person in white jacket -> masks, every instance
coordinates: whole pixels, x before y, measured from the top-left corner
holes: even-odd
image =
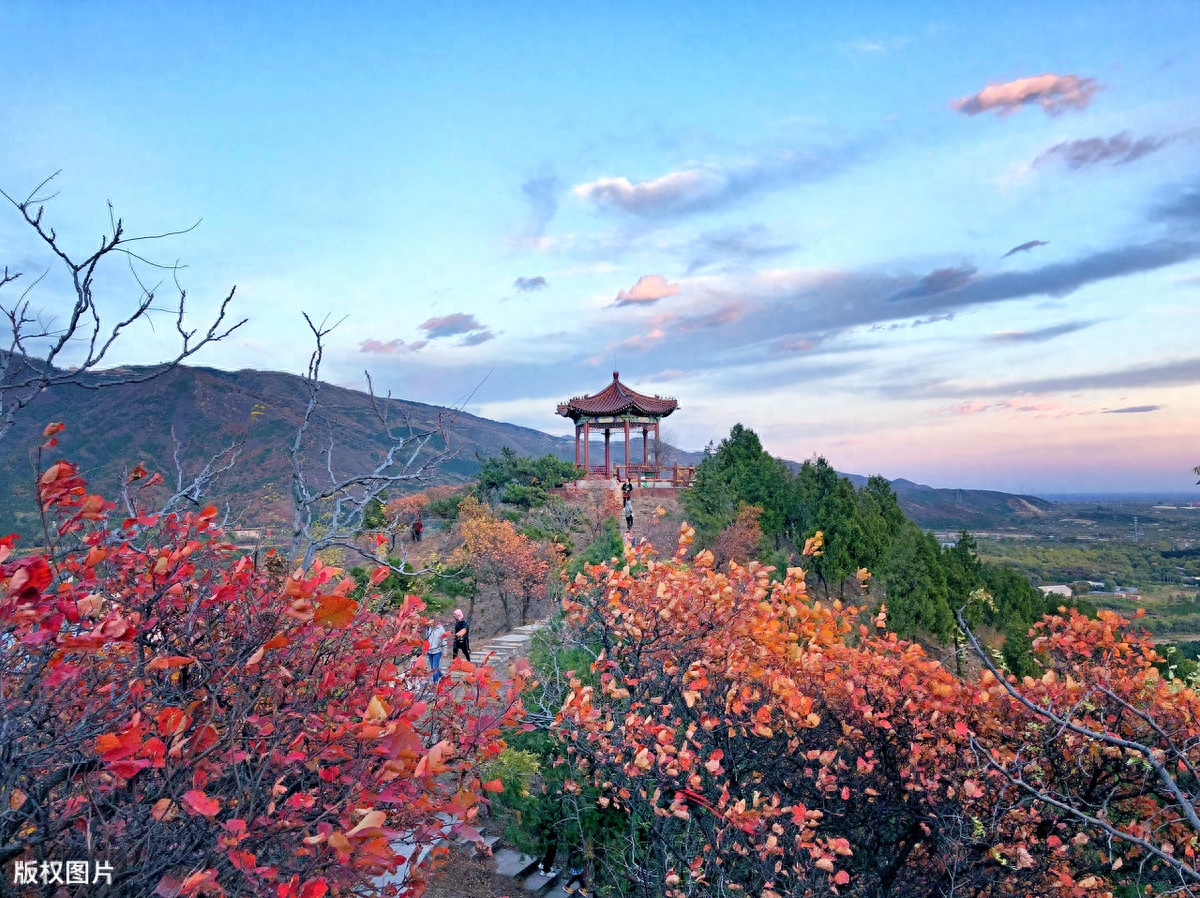
[[[447,631],[443,624],[435,620],[429,626],[427,638],[428,642],[428,657],[433,683],[436,687],[442,676],[441,667],[441,660],[447,635]]]

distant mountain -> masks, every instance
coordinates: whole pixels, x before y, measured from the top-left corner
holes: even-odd
[[[246,510],[245,525],[266,525],[290,519],[290,462],[287,454],[307,402],[302,378],[289,374],[248,369],[234,372],[183,366],[147,383],[94,390],[71,386],[46,389],[24,412],[0,447],[0,532],[30,533],[38,524],[32,499],[34,474],[32,453],[41,441],[41,431],[50,420],[68,423],[52,456],[77,462],[93,489],[109,497],[117,495],[123,472],[140,462],[173,483],[176,476],[174,431],[179,443],[179,460],[186,474],[196,472],[216,451],[244,439],[237,463],[218,480],[210,499]],[[394,425],[407,417],[418,430],[446,424],[456,456],[439,467],[433,482],[465,483],[478,469],[476,453],[488,457],[509,445],[521,455],[573,457],[573,440],[432,405],[400,400],[381,401]],[[368,394],[324,383],[312,427],[307,466],[316,485],[327,475],[323,450],[333,444],[333,469],[341,475],[373,469],[388,446]]]
[[[889,481],[906,516],[924,530],[1018,530],[1049,513],[1055,503],[1034,496],[1017,495],[991,490],[935,488],[900,478]],[[860,489],[869,479],[864,475],[838,472],[850,481]],[[783,460],[793,473],[801,468],[801,463]]]
[[[1028,522],[1040,519],[1050,512],[1055,503],[1034,496],[1016,495],[997,491],[969,489],[939,489],[900,478],[890,482],[906,515],[922,528],[941,530],[992,530],[1019,529]],[[861,475],[845,474],[857,487],[864,484],[868,478]]]
[[[290,463],[287,455],[308,398],[301,378],[291,374],[247,369],[234,372],[182,366],[148,383],[95,390],[74,386],[52,387],[36,398],[0,445],[0,533],[16,531],[30,536],[40,525],[33,503],[34,454],[46,422],[64,421],[68,426],[51,456],[76,461],[93,489],[111,498],[118,494],[123,473],[139,462],[174,483],[177,457],[186,477],[193,474],[223,448],[243,440],[236,464],[221,476],[207,499],[245,512],[244,526],[268,526],[290,520]],[[380,401],[394,425],[406,418],[419,430],[446,424],[456,456],[437,469],[433,483],[464,483],[478,471],[477,456],[493,457],[506,445],[523,455],[574,458],[574,440],[441,407],[403,400]],[[318,486],[326,465],[324,450],[331,445],[333,469],[341,475],[373,468],[388,446],[368,394],[324,383],[306,454],[307,467]],[[933,529],[1008,529],[1045,514],[1053,504],[1042,499],[993,491],[936,489],[901,479],[891,481],[905,513],[922,527]],[[668,461],[697,465],[705,454],[675,449]],[[610,447],[613,463],[624,460],[624,439],[615,435]],[[630,441],[633,461],[642,457],[640,434]],[[592,463],[603,457],[602,443],[592,442]],[[857,487],[867,478],[849,474]]]

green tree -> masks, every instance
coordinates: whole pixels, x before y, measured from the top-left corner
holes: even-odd
[[[785,465],[765,451],[756,433],[740,424],[736,424],[725,439],[705,459],[697,468],[692,487],[681,495],[683,506],[702,543],[710,543],[722,529],[732,524],[743,505],[758,506],[763,510],[759,522],[764,533],[778,541],[785,534],[790,476]]]
[[[825,536],[823,553],[810,559],[811,568],[828,592],[835,587],[840,589],[857,568],[867,563],[870,553],[870,540],[859,509],[858,494],[849,480],[840,476],[823,457],[804,462],[793,482],[791,518],[800,542],[812,536],[819,530]]]
[[[915,524],[907,523],[902,529],[885,566],[889,629],[906,638],[912,638],[920,634],[927,634],[944,640],[954,631],[955,625],[949,602],[949,594],[938,542],[932,534],[921,531]]]
[[[895,493],[886,479],[879,475],[873,475],[858,491],[858,513],[863,536],[863,556],[860,560],[862,565],[873,571],[886,559],[906,520]]]
[[[967,530],[962,530],[953,546],[942,549],[942,560],[944,565],[949,601],[954,608],[959,608],[966,604],[973,592],[984,585],[983,566],[977,556],[977,545],[972,535]]]
[[[479,459],[481,467],[478,476],[477,492],[481,500],[492,502],[498,501],[530,508],[544,505],[550,495],[549,490],[558,488],[583,475],[573,464],[549,454],[537,459],[519,455],[508,446],[502,448],[500,456]]]
[[[980,609],[985,622],[1000,629],[1004,636],[1001,654],[1006,669],[1019,676],[1035,673],[1036,666],[1031,656],[1032,642],[1029,632],[1034,623],[1054,610],[1054,604],[1029,582],[1028,578],[1014,569],[996,564],[983,564],[980,569],[984,584],[992,600],[990,606]]]

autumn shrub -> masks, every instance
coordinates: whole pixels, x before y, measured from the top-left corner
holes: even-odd
[[[994,666],[981,677],[959,678],[919,646],[885,632],[883,616],[864,624],[859,607],[811,598],[799,567],[774,583],[764,565],[731,563],[727,573],[715,571],[710,551],[688,558],[691,530],[685,526],[679,554],[666,560],[632,548],[618,564],[591,566],[575,578],[564,604],[570,637],[592,662],[570,680],[553,728],[566,769],[560,797],[583,795],[600,813],[620,815],[623,825],[592,828],[598,881],[613,894],[634,896],[815,895],[1096,896],[1119,894],[1197,894],[1195,803],[1200,782],[1200,700],[1185,684],[1159,676],[1153,645],[1113,614],[1094,620],[1066,611],[1041,623],[1031,645],[1045,672],[1040,678],[1008,679]]]
[[[228,544],[215,524],[216,509],[160,517],[135,511],[124,521],[111,520],[113,505],[90,493],[74,466],[60,460],[42,473],[37,487],[50,547],[19,557],[12,536],[0,541],[0,860],[8,882],[15,863],[77,859],[109,862],[114,869],[112,885],[90,885],[85,894],[114,896],[269,895],[278,898],[376,894],[375,877],[404,866],[403,884],[385,890],[410,896],[422,892],[427,851],[450,825],[470,838],[482,795],[478,769],[502,750],[501,732],[519,718],[521,678],[503,683],[488,670],[458,663],[460,680],[431,687],[423,656],[421,602],[414,597],[382,615],[350,596],[355,581],[323,563],[281,574]],[[388,571],[381,567],[370,578],[376,585]]]
[[[460,503],[458,526],[462,543],[450,560],[451,564],[458,565],[474,587],[467,598],[467,614],[476,635],[484,638],[546,616],[550,611],[551,578],[557,573],[561,552],[556,545],[531,539],[518,531],[512,521],[497,518],[488,506],[469,495]],[[492,615],[483,617],[484,606],[477,600],[482,597],[490,601]]]

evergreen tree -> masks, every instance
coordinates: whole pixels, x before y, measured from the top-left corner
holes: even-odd
[[[507,446],[502,448],[499,456],[480,460],[477,490],[480,500],[491,502],[499,501],[528,508],[544,505],[549,497],[549,491],[583,475],[571,462],[549,454],[537,459],[517,455],[516,451]]]
[[[956,609],[964,606],[968,601],[972,592],[984,585],[983,568],[976,555],[977,545],[970,532],[962,530],[953,546],[943,549],[942,554],[950,604]]]
[[[921,531],[915,524],[905,523],[885,565],[884,577],[886,584],[889,628],[902,637],[911,638],[923,633],[944,640],[955,630],[955,624],[948,600],[949,594],[939,545],[933,534]]]
[[[777,539],[784,533],[790,474],[782,463],[764,450],[756,432],[737,423],[725,439],[705,459],[697,468],[692,487],[682,495],[683,507],[702,541],[709,542],[723,529],[733,523],[740,507],[747,504],[763,509],[759,522],[764,534]]]
[[[793,483],[793,503],[790,514],[800,542],[820,531],[825,535],[823,553],[810,559],[811,568],[827,590],[842,586],[857,568],[866,564],[870,553],[870,541],[858,503],[858,494],[849,480],[840,476],[824,458],[804,462]]]
[[[863,553],[861,564],[874,572],[888,556],[906,520],[895,493],[886,479],[879,475],[872,475],[858,493],[858,506],[860,523],[863,533]]]

